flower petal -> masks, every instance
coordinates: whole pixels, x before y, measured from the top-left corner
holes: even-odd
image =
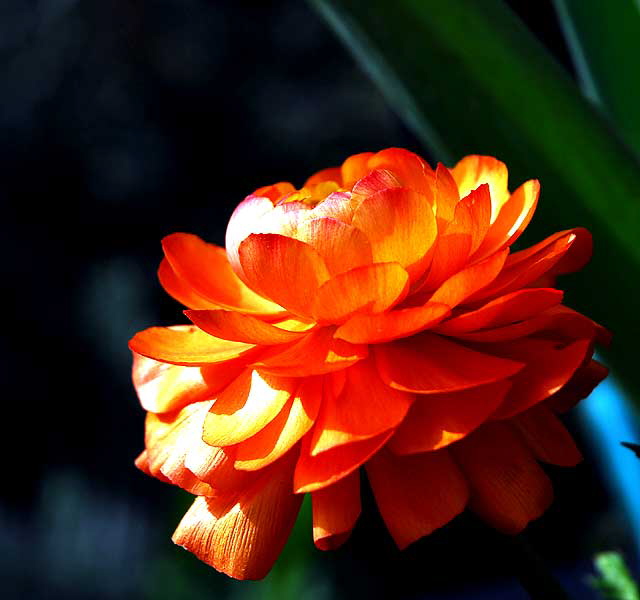
[[[372,246],[374,262],[397,262],[407,270],[412,278],[418,277],[425,269],[430,259],[429,251],[432,247],[437,235],[437,228],[431,199],[407,188],[392,188],[377,193],[365,199],[356,210],[353,216],[352,224],[366,234]]]
[[[440,163],[438,163],[435,173],[435,182],[434,193],[436,208],[436,212],[439,229],[452,220],[454,216],[455,208],[459,201],[460,197],[457,185],[451,174],[450,170]]]
[[[307,315],[318,288],[329,279],[329,272],[321,257],[314,248],[298,240],[276,234],[252,234],[241,243],[239,249],[240,260],[247,281],[251,287],[298,315]]]
[[[579,369],[576,372],[566,385],[564,386],[545,403],[556,413],[563,413],[571,409],[581,400],[589,396],[593,390],[608,374],[609,369],[594,359],[588,361]]]
[[[332,167],[330,168],[326,168],[315,173],[315,174],[308,178],[303,187],[310,187],[327,181],[341,184],[342,178],[340,167]]]
[[[261,469],[275,461],[297,443],[300,438],[311,428],[318,414],[322,397],[322,380],[318,378],[306,378],[300,383],[296,392],[287,402],[278,415],[268,424],[256,434],[242,442],[237,447],[234,466],[238,469],[252,471]]]
[[[377,169],[372,171],[355,184],[352,191],[352,197],[360,202],[365,198],[376,193],[390,188],[403,187],[401,183],[391,171],[384,169]]]
[[[500,297],[473,311],[465,312],[458,316],[444,322],[438,326],[437,331],[442,334],[453,335],[460,333],[498,327],[525,320],[561,303],[563,296],[563,291],[549,288],[526,288]]]
[[[245,471],[237,470],[234,465],[237,446],[224,448],[211,446],[202,441],[202,426],[199,435],[193,437],[184,460],[185,467],[191,471],[197,478],[211,486],[217,494],[237,493],[241,490],[247,488],[256,478],[256,474]]]
[[[297,230],[295,237],[315,248],[324,261],[329,272],[332,276],[357,267],[373,263],[371,246],[365,234],[355,227],[334,218],[323,217],[309,220],[303,223]]]
[[[521,370],[525,364],[476,351],[431,333],[423,333],[414,337],[376,347],[375,357],[379,371],[385,383],[396,389],[426,394],[458,391],[505,379]],[[459,368],[464,364],[464,369]]]
[[[373,156],[373,152],[363,152],[365,153],[356,154],[351,156],[345,160],[341,167],[343,186],[349,190],[354,184],[356,182],[367,174],[371,170],[368,166],[369,159]]]
[[[225,249],[205,242],[195,235],[182,233],[176,233],[163,238],[162,243],[165,255],[173,270],[183,283],[196,293],[219,307],[259,314],[269,314],[283,312],[281,307],[260,296],[250,289],[237,277],[230,265]]]
[[[305,331],[291,331],[275,326],[253,316],[231,311],[219,310],[188,310],[184,313],[196,326],[212,336],[222,339],[227,340],[252,344],[265,345],[281,344],[295,341],[307,335]]]
[[[489,184],[493,206],[492,211],[492,223],[501,208],[508,200],[510,196],[508,189],[508,172],[505,164],[492,157],[487,156],[471,155],[462,159],[451,171],[452,175],[458,186],[460,197],[464,197],[471,191],[478,188],[483,183]]]
[[[424,160],[414,153],[401,148],[388,148],[377,153],[369,159],[368,166],[370,170],[384,169],[393,172],[404,186],[424,195],[432,197],[435,179],[433,170]]]
[[[513,418],[511,422],[517,429],[529,448],[534,454],[538,460],[560,466],[575,466],[582,460],[582,456],[570,434],[555,414],[545,406],[536,406]]]
[[[230,502],[227,498],[197,498],[178,526],[172,538],[175,543],[193,553],[201,560],[235,579],[260,579],[268,573],[285,545],[298,513],[302,497],[291,493],[291,471],[290,460],[277,464],[254,485]]]
[[[365,358],[368,354],[368,347],[363,344],[356,345],[333,337],[334,328],[324,327],[310,332],[300,341],[293,344],[282,350],[278,347],[264,353],[254,365],[265,372],[283,376],[300,377],[328,373],[346,368]]]
[[[368,344],[384,342],[414,334],[430,327],[444,319],[450,313],[450,309],[446,304],[430,303],[423,306],[393,310],[376,315],[355,315],[343,324],[339,326],[335,333],[335,337],[354,343],[364,343]]]
[[[346,380],[342,392],[336,395],[329,390],[325,391],[323,402],[311,438],[311,455],[315,456],[320,453],[352,442],[374,437],[397,426],[406,415],[414,398],[412,394],[389,388],[380,378],[371,359],[356,364],[346,370]]]
[[[525,363],[525,368],[512,378],[513,385],[506,398],[493,416],[494,419],[504,419],[519,413],[544,400],[562,388],[571,378],[584,361],[593,352],[593,343],[589,340],[578,340],[566,346],[552,340],[527,338],[498,344],[491,344],[487,350]]]
[[[162,260],[158,269],[158,278],[164,290],[172,297],[183,305],[193,309],[211,309],[218,308],[219,305],[203,297],[194,290],[177,275],[174,271],[166,257],[165,256]]]
[[[413,542],[443,526],[464,510],[468,497],[468,489],[464,477],[446,450],[401,457],[396,456],[383,449],[366,464],[367,473],[380,513],[398,548],[403,549]]]
[[[470,506],[473,511],[495,528],[504,533],[515,534],[523,530],[530,521],[541,516],[551,503],[553,496],[552,486],[547,476],[537,463],[534,457],[509,426],[503,423],[493,423],[484,426],[463,440],[452,446],[451,450],[469,482],[471,490]]]
[[[468,222],[468,228],[471,238],[471,246],[469,250],[471,254],[476,251],[482,243],[489,229],[492,209],[491,201],[491,197],[488,184],[483,184],[462,198],[455,209],[454,222],[459,219],[464,222]]]
[[[323,452],[316,456],[312,456],[310,452],[311,435],[307,434],[302,441],[302,447],[294,475],[294,489],[296,493],[314,492],[338,481],[352,473],[365,462],[386,443],[393,433],[393,430],[368,439],[351,443]]]
[[[137,333],[129,342],[129,346],[132,351],[158,361],[187,366],[201,365],[227,361],[244,355],[256,347],[254,345],[223,340],[211,336],[194,326],[174,326],[170,327],[152,327]]]
[[[345,320],[357,312],[378,313],[383,312],[398,302],[407,293],[409,276],[405,270],[397,263],[377,263],[356,268],[338,275],[323,284],[317,291],[313,305],[312,312],[314,319],[320,322],[337,323]]]
[[[504,399],[511,385],[509,381],[501,381],[461,391],[442,394],[435,394],[418,398],[388,444],[388,448],[397,455],[403,455],[431,451],[444,447],[464,437],[483,423],[497,408]]]
[[[324,551],[337,549],[348,539],[355,524],[361,512],[360,487],[359,472],[355,472],[332,485],[312,493],[313,529],[314,542],[317,548]]]

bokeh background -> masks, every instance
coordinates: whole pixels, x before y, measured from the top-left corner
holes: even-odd
[[[2,329],[3,417],[0,517],[0,597],[7,599],[155,599],[348,598],[527,598],[516,582],[517,549],[466,514],[401,554],[395,549],[367,494],[364,513],[350,541],[339,551],[325,555],[313,548],[308,504],[275,571],[261,583],[235,582],[205,566],[170,541],[171,534],[191,499],[186,493],[146,477],[132,463],[143,447],[143,414],[130,383],[129,337],[142,328],[185,321],[177,304],[163,293],[155,277],[162,236],[177,231],[191,232],[223,245],[225,225],[235,205],[256,187],[285,179],[300,185],[309,174],[361,151],[400,145],[434,158],[394,112],[317,13],[302,1],[125,0],[110,2],[67,0],[1,0],[0,5],[0,196],[3,208],[0,237],[3,298],[8,300]],[[593,597],[587,583],[593,552],[620,548],[633,566],[637,544],[621,489],[613,486],[602,449],[584,417],[573,417],[570,426],[585,447],[586,462],[574,470],[550,469],[558,499],[547,515],[529,528],[526,537],[579,599]],[[508,3],[561,65],[575,76],[573,63],[551,1]],[[558,229],[550,212],[534,226],[544,235]],[[578,304],[588,314],[591,295],[582,293]],[[592,296],[607,293],[588,279]]]

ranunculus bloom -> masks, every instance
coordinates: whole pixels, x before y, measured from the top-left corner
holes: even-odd
[[[143,407],[147,410],[145,449],[136,462],[143,471],[179,486],[197,496],[174,534],[174,541],[219,570],[239,579],[261,578],[269,571],[288,537],[304,493],[312,493],[314,543],[319,549],[335,549],[348,538],[360,513],[360,466],[364,466],[383,520],[400,549],[449,522],[467,507],[503,533],[517,533],[546,510],[552,499],[552,487],[539,462],[570,466],[580,461],[580,453],[556,414],[570,408],[602,379],[607,371],[592,359],[594,343],[607,340],[606,330],[562,304],[563,293],[555,288],[556,276],[580,269],[591,256],[591,239],[586,229],[565,230],[519,252],[510,249],[530,221],[538,200],[539,182],[531,180],[509,193],[506,165],[491,157],[467,156],[452,169],[439,165],[435,171],[421,158],[403,149],[350,156],[341,167],[315,173],[299,191],[287,182],[260,188],[238,205],[227,227],[226,250],[181,232],[164,238],[159,278],[166,291],[185,306],[191,324],[143,330],[130,341],[134,356],[133,378]]]

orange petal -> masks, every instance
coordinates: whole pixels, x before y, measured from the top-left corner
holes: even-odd
[[[265,314],[282,312],[282,308],[260,296],[246,286],[234,273],[229,262],[225,249],[205,242],[195,235],[182,233],[176,233],[163,238],[162,243],[165,255],[173,270],[183,283],[196,293],[219,307],[261,314]]]
[[[421,194],[432,197],[435,179],[433,170],[424,160],[414,153],[401,148],[388,148],[377,153],[369,159],[368,164],[370,170],[379,169],[385,169],[390,171],[397,176],[403,185]]]
[[[358,229],[348,224],[334,218],[323,217],[325,218],[315,218],[305,222],[298,228],[295,237],[315,248],[325,262],[329,272],[332,276],[357,267],[373,263],[371,246],[365,234]]]
[[[553,496],[553,491],[550,481],[533,456],[508,425],[501,423],[494,423],[483,426],[471,435],[452,446],[451,450],[469,482],[471,490],[470,507],[484,520],[503,533],[516,534],[523,530],[530,521],[541,516],[551,503]]]
[[[508,252],[508,248],[493,255],[458,272],[443,283],[430,297],[430,302],[436,302],[445,304],[452,308],[468,300],[472,296],[485,288],[498,277],[504,265]]]
[[[373,153],[369,152],[365,152],[351,156],[345,160],[341,167],[343,186],[349,190],[354,184],[354,183],[366,175],[371,170],[368,166],[369,158],[373,156]]]
[[[166,257],[162,259],[158,271],[158,278],[164,290],[176,300],[185,306],[195,309],[209,309],[218,308],[219,305],[201,296],[181,279],[177,276]]]
[[[342,180],[341,169],[340,167],[331,167],[319,171],[307,179],[303,187],[310,187],[324,182],[331,181],[341,184]]]
[[[314,492],[338,481],[352,473],[364,463],[384,445],[394,432],[390,431],[368,439],[358,441],[323,452],[316,456],[312,456],[310,452],[311,435],[307,434],[303,439],[300,455],[294,474],[294,489],[296,493]]]
[[[432,451],[446,446],[464,437],[483,423],[496,409],[503,400],[510,387],[510,381],[497,382],[457,392],[442,394],[435,394],[418,398],[388,444],[388,448],[396,454],[401,455]]]
[[[283,376],[298,377],[328,373],[346,368],[368,356],[368,349],[366,345],[360,344],[356,345],[333,337],[334,328],[324,327],[308,333],[302,340],[289,346],[284,351],[276,347],[262,355],[254,365],[265,372]]]
[[[409,277],[406,271],[397,263],[378,263],[370,265],[362,266],[340,274],[334,277],[322,285],[317,291],[313,305],[312,312],[314,319],[320,322],[338,323],[345,320],[357,312],[378,313],[385,311],[403,298],[407,291]]]
[[[172,538],[175,543],[193,553],[201,560],[235,579],[261,579],[268,573],[285,545],[298,513],[302,497],[291,493],[291,468],[288,460],[273,466],[273,470],[231,502],[226,498],[197,498],[178,526]]]
[[[325,391],[323,402],[311,438],[311,455],[315,456],[320,453],[352,442],[374,437],[397,426],[406,415],[414,398],[412,394],[391,389],[380,379],[372,360],[368,359],[349,368],[346,372],[346,381],[340,395],[335,395],[329,390]]]
[[[462,159],[451,171],[452,175],[458,186],[460,197],[464,197],[471,191],[477,188],[484,183],[489,184],[493,206],[492,211],[492,223],[502,206],[507,202],[510,196],[508,189],[508,173],[506,165],[493,157],[485,156],[471,155]]]
[[[530,338],[488,345],[487,350],[525,363],[525,368],[512,378],[513,385],[505,400],[492,418],[503,419],[519,413],[544,400],[562,388],[569,380],[594,349],[590,340],[579,340],[566,346],[552,340]]]
[[[367,473],[379,510],[388,530],[399,548],[403,549],[413,542],[441,527],[463,511],[468,499],[468,489],[464,477],[446,450],[401,457],[395,456],[384,449],[371,459],[366,466]]]
[[[236,493],[250,485],[256,479],[257,475],[246,471],[237,470],[234,465],[237,446],[224,448],[210,446],[201,439],[203,431],[200,431],[200,435],[192,437],[191,445],[187,451],[183,464],[200,480],[210,485],[215,491],[217,495],[223,494]]]
[[[463,197],[455,208],[454,221],[461,220],[469,223],[469,232],[471,236],[471,242],[470,253],[475,252],[477,248],[481,245],[490,226],[491,212],[492,208],[489,187],[487,184],[482,184],[477,189],[473,190]]]
[[[378,192],[389,188],[402,187],[402,184],[392,172],[385,169],[378,169],[371,172],[357,182],[354,186],[352,192],[352,198],[355,198],[357,202],[361,202],[365,198]]]
[[[429,333],[423,333],[411,338],[382,345],[376,348],[375,356],[382,379],[393,388],[425,394],[450,392],[457,391],[505,379],[523,369],[523,363],[475,351],[437,335]]]
[[[392,188],[373,195],[364,200],[354,213],[352,223],[366,234],[372,246],[374,262],[397,262],[406,268],[412,278],[418,277],[425,269],[430,259],[429,252],[436,238],[437,228],[431,199],[417,193],[407,188]]]
[[[156,413],[160,413],[178,410],[190,403],[213,398],[213,394],[203,376],[199,367],[185,367],[159,362],[133,352],[133,363],[132,376],[134,385],[142,406],[145,410]]]
[[[150,474],[168,480],[193,494],[210,496],[214,494],[214,490],[206,483],[198,479],[185,465],[185,457],[194,440],[199,441],[205,416],[212,402],[201,402],[187,406],[178,412],[156,415],[152,413],[147,413],[145,424],[146,468]]]
[[[538,460],[560,466],[575,466],[582,460],[582,456],[570,434],[559,419],[546,406],[536,406],[513,418],[511,422],[517,429],[529,448],[534,454]]]
[[[199,328],[213,336],[221,339],[252,344],[265,345],[281,344],[295,341],[306,335],[306,331],[289,331],[265,322],[255,317],[231,311],[219,310],[187,310],[184,314]]]
[[[315,295],[320,285],[329,279],[329,272],[321,257],[314,248],[298,240],[276,234],[252,234],[240,244],[239,251],[240,261],[249,285],[294,313],[301,315],[307,315]]]
[[[436,207],[436,211],[439,227],[453,220],[455,208],[460,199],[457,185],[451,174],[450,170],[440,163],[438,163],[435,173],[435,185],[434,192]]]
[[[360,487],[360,480],[359,473],[355,472],[336,483],[312,493],[313,529],[314,542],[317,548],[324,551],[337,549],[348,539],[355,524],[361,512]]]
[[[376,315],[355,315],[336,329],[335,337],[354,343],[378,343],[408,336],[426,329],[441,321],[450,313],[450,309],[447,305],[430,302],[424,306],[394,310]]]
[[[475,260],[481,259],[495,252],[513,244],[519,237],[531,220],[536,208],[540,190],[540,183],[536,180],[529,180],[523,184],[515,191],[501,208],[495,220],[491,225],[482,244],[474,255]]]
[[[569,382],[558,392],[551,397],[546,403],[554,412],[561,413],[568,411],[580,400],[587,397],[600,382],[607,376],[609,371],[607,367],[595,360],[589,360],[579,369],[576,372]]]
[[[500,297],[473,311],[466,312],[442,323],[437,329],[440,334],[455,335],[459,333],[497,327],[525,320],[538,314],[549,308],[558,305],[563,299],[563,291],[547,288],[527,288]]]
[[[206,417],[202,436],[205,442],[212,446],[226,446],[239,443],[256,434],[276,417],[292,394],[295,384],[293,380],[247,370],[222,392],[219,395]]]
[[[318,414],[322,397],[322,380],[318,378],[308,378],[301,381],[295,394],[290,398],[277,416],[259,432],[241,443],[237,447],[235,458],[235,468],[252,471],[261,469],[275,461],[289,450],[312,426]]]
[[[171,327],[152,327],[137,333],[129,342],[129,346],[132,351],[147,357],[163,362],[186,366],[201,365],[227,361],[244,355],[256,347],[254,345],[223,340],[211,336],[194,326],[173,326]]]

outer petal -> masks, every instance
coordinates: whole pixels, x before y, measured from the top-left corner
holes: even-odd
[[[282,308],[257,294],[246,286],[234,273],[229,262],[225,249],[205,242],[195,235],[180,233],[175,233],[164,238],[162,242],[166,257],[176,275],[181,279],[184,284],[201,296],[219,307],[261,314],[268,314],[282,312]]]
[[[220,447],[213,447],[205,443],[202,439],[202,426],[199,434],[192,437],[191,442],[184,459],[184,464],[197,478],[211,486],[217,495],[224,494],[237,493],[251,485],[256,479],[256,474],[235,469],[234,463],[237,446],[224,448]]]
[[[446,450],[409,456],[398,457],[383,449],[366,464],[367,473],[382,517],[397,546],[401,549],[447,523],[464,510],[468,497],[468,489],[464,477]]]
[[[392,188],[373,195],[363,201],[354,214],[352,224],[366,234],[372,244],[374,262],[399,262],[414,279],[423,273],[430,259],[429,253],[437,234],[437,227],[431,199],[406,188]]]
[[[277,234],[252,234],[240,244],[239,251],[240,261],[249,285],[261,293],[295,313],[301,315],[308,315],[311,304],[320,285],[329,279],[329,273],[323,260],[314,248],[300,241]]]
[[[423,195],[432,196],[434,184],[434,173],[430,166],[421,158],[416,154],[401,148],[388,148],[377,153],[369,159],[368,166],[370,170],[379,169],[385,169],[390,171],[397,176],[403,185]]]
[[[231,311],[217,310],[189,310],[184,313],[198,328],[213,336],[221,339],[259,345],[268,345],[281,344],[295,341],[307,335],[305,331],[290,331],[265,322],[255,317]]]
[[[438,328],[438,332],[448,335],[502,326],[527,319],[561,303],[563,296],[563,291],[549,288],[526,288],[500,297],[473,311],[465,312],[458,316],[443,322]]]
[[[268,573],[285,544],[295,521],[302,498],[291,493],[291,471],[290,460],[278,463],[254,485],[229,502],[226,497],[216,498],[197,498],[178,526],[172,541],[193,553],[200,559],[220,571],[237,579],[260,579]]]
[[[484,183],[488,183],[490,188],[493,207],[492,214],[492,223],[500,209],[508,200],[510,195],[508,189],[508,174],[506,165],[492,157],[486,156],[471,155],[462,159],[451,171],[459,190],[461,198]]]
[[[281,376],[298,377],[323,374],[344,369],[365,358],[368,354],[368,346],[361,344],[355,345],[333,337],[335,329],[327,326],[308,333],[302,340],[282,350],[277,347],[261,356],[254,366],[266,372]]]
[[[396,454],[401,455],[432,451],[446,446],[464,437],[483,423],[497,408],[504,399],[511,385],[509,381],[497,382],[457,392],[442,394],[433,394],[426,397],[419,397],[389,443],[388,448]]]
[[[349,368],[346,372],[346,381],[341,393],[337,395],[332,393],[330,389],[325,390],[323,402],[311,438],[311,455],[315,456],[320,453],[352,442],[374,437],[397,426],[406,415],[414,398],[412,394],[391,389],[383,383],[378,374],[372,360],[368,359]]]
[[[320,322],[337,323],[345,320],[356,312],[378,313],[383,312],[395,304],[407,293],[409,276],[406,271],[397,263],[379,263],[355,268],[336,276],[325,283],[318,289],[313,305],[312,312],[315,319]]]
[[[335,337],[354,343],[365,343],[369,344],[384,342],[411,335],[424,330],[441,321],[450,313],[450,309],[447,305],[430,302],[424,306],[394,310],[376,315],[355,315],[336,329]]]
[[[218,308],[219,305],[204,297],[199,294],[194,290],[175,273],[166,257],[162,259],[158,271],[158,278],[164,290],[173,298],[185,306],[195,309],[209,309]]]
[[[160,413],[178,410],[190,403],[213,398],[213,395],[203,376],[199,367],[185,367],[162,363],[135,353],[133,353],[133,382],[142,406],[145,410],[156,413]]]
[[[194,326],[174,326],[170,327],[152,327],[137,333],[129,342],[129,346],[132,351],[158,361],[187,366],[202,365],[227,361],[245,355],[255,348],[255,345],[218,339],[205,333]]]
[[[349,537],[361,512],[360,489],[360,478],[358,472],[354,472],[336,483],[312,493],[313,527],[314,544],[321,550],[334,550],[341,546]]]
[[[204,422],[203,440],[211,446],[226,446],[236,444],[249,438],[257,433],[275,418],[282,409],[295,389],[295,380],[262,374],[255,370],[251,371],[247,370],[218,396]]]
[[[417,392],[423,394],[453,392],[502,380],[512,376],[523,368],[524,363],[498,357],[475,351],[431,333],[424,333],[405,340],[393,342],[376,348],[375,355],[379,371],[385,383],[396,389]],[[464,364],[464,369],[459,368]]]
[[[551,410],[544,406],[536,406],[516,416],[512,421],[529,448],[539,460],[560,466],[575,466],[582,460],[582,456],[569,432]]]
[[[553,492],[550,481],[533,456],[507,424],[495,423],[484,426],[470,436],[452,446],[451,450],[469,482],[471,493],[470,506],[481,518],[500,531],[510,534],[519,533],[532,520],[540,517],[552,502]]]
[[[391,171],[384,169],[378,169],[372,171],[367,175],[358,181],[354,186],[352,192],[352,196],[358,204],[367,197],[384,190],[391,188],[403,187],[401,182],[398,179]]]
[[[558,392],[551,397],[546,403],[555,413],[562,413],[568,411],[580,400],[589,396],[593,389],[608,375],[609,369],[594,359],[586,362],[574,375],[568,383]]]
[[[343,186],[349,190],[354,184],[354,183],[366,175],[371,170],[368,166],[368,161],[374,154],[370,152],[366,152],[350,156],[350,157],[345,160],[341,167]]]
[[[294,475],[294,489],[296,493],[314,492],[333,484],[352,473],[364,463],[384,445],[392,435],[393,431],[388,431],[374,437],[342,446],[323,452],[316,456],[312,456],[310,452],[311,435],[307,434],[303,439],[301,451]]]
[[[494,415],[494,419],[503,419],[519,413],[547,398],[562,388],[571,378],[587,357],[591,356],[593,346],[591,340],[580,340],[568,345],[561,345],[551,340],[537,339],[523,339],[492,345],[491,351],[521,361],[527,365],[513,379],[513,385],[506,399]]]
[[[307,378],[300,383],[295,394],[287,402],[276,418],[256,434],[238,445],[235,457],[235,468],[251,471],[261,469],[275,461],[289,450],[312,426],[317,416],[320,407],[322,396],[322,378]]]

